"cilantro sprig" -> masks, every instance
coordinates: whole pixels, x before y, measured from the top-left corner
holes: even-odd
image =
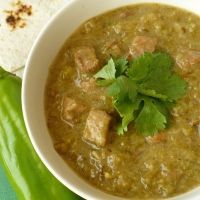
[[[111,58],[105,66],[98,72],[94,76],[98,85],[104,87],[106,87],[108,95],[112,97],[114,107],[119,114],[122,120],[118,127],[117,132],[119,135],[123,135],[128,129],[128,125],[132,122],[134,122],[135,126],[139,133],[143,134],[145,136],[154,135],[159,131],[165,129],[169,123],[170,109],[174,103],[186,93],[187,84],[179,75],[175,74],[172,70],[173,63],[171,58],[168,54],[156,52],[158,53],[145,53],[141,56],[131,61],[127,61],[125,58],[115,59]]]

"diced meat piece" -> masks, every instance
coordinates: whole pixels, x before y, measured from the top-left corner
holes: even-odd
[[[96,56],[94,48],[86,46],[82,46],[76,49],[75,50],[74,55],[75,63],[78,69],[81,71],[86,73],[93,72],[99,69],[99,62]]]
[[[164,133],[159,133],[153,136],[149,136],[145,138],[147,143],[150,144],[152,144],[163,143],[167,141],[167,135]]]
[[[86,122],[86,126],[83,134],[83,138],[88,141],[96,145],[101,147],[105,146],[108,141],[108,135],[109,127],[111,119],[110,115],[108,115],[105,111],[99,110],[91,110],[89,114]]]
[[[157,41],[156,39],[151,37],[145,36],[137,36],[134,38],[129,50],[130,50],[130,54],[132,57],[139,56],[145,53],[146,52],[154,52],[156,47]]]
[[[197,64],[200,64],[200,51],[190,50],[185,50],[187,51],[180,52],[176,57],[176,61],[178,66],[185,72],[191,72],[193,70],[193,66]]]
[[[79,117],[80,117],[80,114],[84,112],[86,109],[85,105],[84,107],[81,103],[79,103],[75,100],[69,97],[65,96],[64,98],[63,96],[62,105],[62,119],[66,121],[70,124],[71,123],[77,122]]]

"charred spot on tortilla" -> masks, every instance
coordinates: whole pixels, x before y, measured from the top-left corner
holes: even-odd
[[[6,22],[11,29],[12,30],[14,30],[18,28],[23,28],[27,25],[26,23],[27,17],[32,15],[32,7],[31,5],[27,5],[24,3],[20,1],[17,1],[12,4],[13,5],[13,9],[11,10],[5,10],[6,16],[7,14],[5,21],[6,19]]]

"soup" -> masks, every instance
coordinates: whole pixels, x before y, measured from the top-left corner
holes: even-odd
[[[95,17],[82,24],[67,40],[49,71],[45,95],[45,107],[47,124],[56,150],[68,164],[72,168],[89,183],[98,188],[111,194],[125,198],[156,199],[170,197],[188,191],[200,185],[200,54],[200,21],[198,16],[181,9],[160,4],[140,4],[117,9]],[[137,132],[133,122],[128,127],[128,131],[122,135],[116,134],[116,127],[119,120],[119,115],[114,109],[112,99],[107,93],[105,87],[98,86],[94,76],[107,62],[111,57],[116,58],[136,59],[147,52],[167,52],[173,59],[173,71],[186,81],[188,85],[186,93],[173,107],[171,111],[170,124],[167,128],[152,136],[145,136]]]

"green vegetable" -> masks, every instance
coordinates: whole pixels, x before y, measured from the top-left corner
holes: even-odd
[[[47,169],[43,164],[39,158],[34,150],[28,137],[23,118],[21,106],[21,79],[5,71],[0,67],[0,161],[9,180],[16,192],[18,199],[23,200],[53,200],[57,199],[62,200],[77,200],[82,198],[75,195],[57,180]]]
[[[97,73],[94,77],[97,78],[101,78],[101,80],[98,80],[97,84],[101,86],[105,86],[110,84],[111,83],[115,80],[115,76],[116,70],[115,64],[113,60],[114,59],[110,59],[108,62],[108,64],[104,66],[104,68]]]
[[[107,87],[107,94],[113,98],[113,105],[123,120],[119,125],[117,130],[118,134],[123,135],[128,129],[128,124],[134,121],[136,129],[145,136],[153,135],[157,133],[157,132],[166,128],[169,122],[170,109],[174,103],[186,93],[187,83],[179,76],[172,71],[173,62],[171,58],[167,53],[145,53],[141,56],[129,62],[126,59],[122,58],[115,60],[111,58],[106,66],[105,66],[98,72],[94,76],[96,79],[99,86]]]

